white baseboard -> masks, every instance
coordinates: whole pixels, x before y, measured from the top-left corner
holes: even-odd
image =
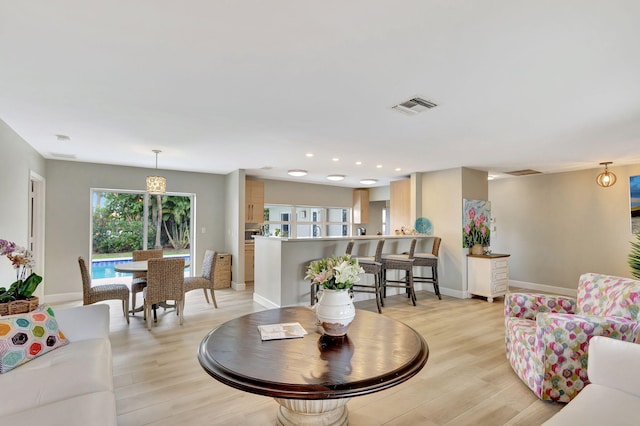
[[[577,289],[571,289],[546,285],[527,282],[512,280],[510,280],[509,283],[510,290],[512,291],[512,287],[522,288],[530,290],[534,290],[540,292],[549,293],[553,293],[575,298],[577,293]]]
[[[232,282],[231,284],[231,288],[237,291],[244,291],[246,288],[246,284],[244,283],[240,283]]]
[[[280,308],[280,306],[254,292],[253,295],[253,301],[269,309]]]
[[[44,296],[43,301],[45,303],[51,304],[68,302],[77,301],[83,301],[83,292],[74,292],[72,293],[65,293],[53,294]]]

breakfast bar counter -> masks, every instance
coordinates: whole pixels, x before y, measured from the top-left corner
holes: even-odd
[[[408,250],[412,238],[418,238],[416,252],[431,252],[431,246],[434,237],[422,234],[417,235],[378,235],[346,237],[304,238],[287,238],[255,236],[255,252],[254,301],[268,308],[274,308],[309,304],[310,292],[310,280],[304,278],[308,264],[314,260],[335,255],[344,254],[348,242],[353,239],[355,243],[351,256],[373,256],[377,242],[381,238],[385,239],[384,253],[400,253]],[[363,280],[372,278],[364,275]],[[367,296],[365,293],[358,296]]]

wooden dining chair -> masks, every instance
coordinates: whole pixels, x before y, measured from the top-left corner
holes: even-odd
[[[201,276],[191,277],[187,277],[184,279],[185,293],[195,289],[203,289],[206,300],[209,304],[209,300],[207,290],[210,291],[212,301],[215,308],[218,308],[214,290],[215,267],[218,260],[217,252],[210,250],[206,250],[205,255],[203,260]]]
[[[118,299],[122,301],[123,312],[128,325],[129,323],[129,288],[124,284],[104,284],[92,286],[92,281],[83,257],[78,257],[78,261],[83,285],[83,305],[88,305],[102,301]]]
[[[134,272],[133,274],[131,286],[131,297],[132,303],[131,310],[132,315],[135,315],[135,312],[142,310],[142,307],[136,309],[136,294],[142,292],[147,284],[147,272]],[[154,258],[163,258],[163,249],[153,249],[151,250],[136,250],[132,252],[132,261],[139,261],[148,260]]]
[[[175,301],[175,306],[176,312],[179,316],[181,326],[183,322],[184,298],[184,272],[185,262],[184,258],[165,258],[161,259],[148,259],[147,285],[143,290],[143,298],[144,318],[147,323],[147,328],[151,331],[151,314],[153,308],[154,318],[154,322],[156,319],[156,308],[158,304],[170,300]]]

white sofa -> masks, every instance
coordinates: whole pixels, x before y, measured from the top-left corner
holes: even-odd
[[[109,339],[109,306],[104,303],[67,309],[53,309],[60,329],[70,341],[70,343],[34,359],[6,373],[0,375],[0,424],[13,425],[34,425],[38,424],[55,425],[117,425],[115,396],[113,389],[112,360],[111,347]]]
[[[640,344],[627,342],[600,336],[595,336],[590,340],[589,347],[588,372],[590,383],[570,402],[559,412],[543,425],[545,426],[598,425],[638,425],[638,407],[640,407]]]

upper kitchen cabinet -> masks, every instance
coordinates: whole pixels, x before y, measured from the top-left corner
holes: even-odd
[[[355,189],[353,192],[353,224],[369,224],[369,189]]]
[[[411,218],[411,183],[410,179],[403,179],[405,180],[393,181],[390,184],[390,234],[393,235],[396,230],[401,230],[402,226],[410,228],[412,227]]]
[[[264,220],[264,182],[255,180],[246,180],[245,195],[245,223],[262,223]]]

